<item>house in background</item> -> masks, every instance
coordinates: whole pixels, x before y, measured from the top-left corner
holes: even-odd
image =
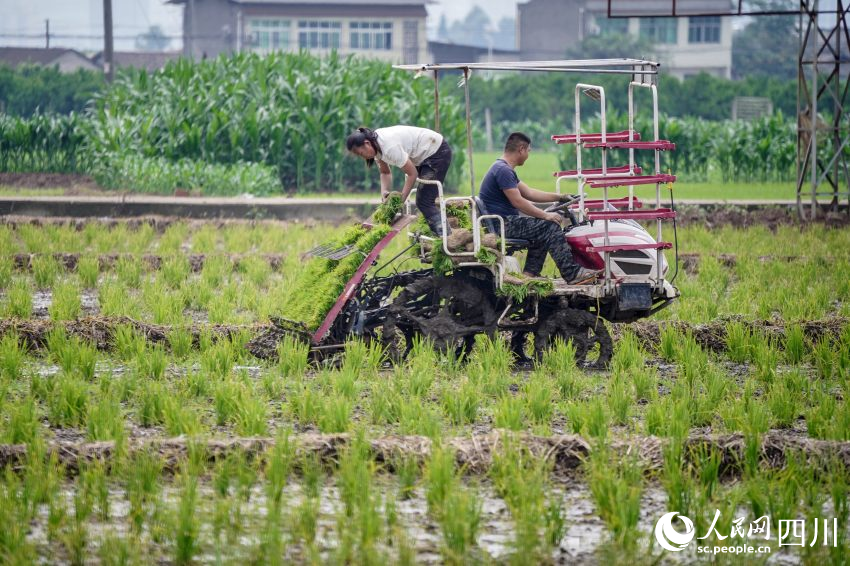
[[[568,48],[572,47],[589,35],[604,33],[625,34],[647,38],[654,44],[664,73],[681,78],[705,72],[718,77],[731,78],[732,58],[732,26],[730,17],[710,16],[691,17],[607,18],[607,0],[530,0],[517,6],[518,44],[521,58],[525,60],[545,60],[562,58]],[[716,6],[716,0],[702,0],[707,11]],[[700,7],[695,1],[688,5],[695,10]],[[634,54],[637,59],[644,54]]]
[[[428,0],[235,0],[168,0],[168,3],[184,5],[184,54],[197,59],[216,56],[221,53],[248,51],[262,53],[274,51],[292,52],[305,49],[318,55],[335,50],[341,54],[357,54],[398,63],[415,63],[427,60],[426,7]]]
[[[26,64],[32,64],[46,66],[57,66],[62,73],[71,73],[80,69],[93,70],[99,70],[99,67],[83,54],[73,49],[61,48],[0,47],[0,65],[5,65],[14,68]]]

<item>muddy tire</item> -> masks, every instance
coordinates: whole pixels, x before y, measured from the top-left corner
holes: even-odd
[[[534,334],[534,349],[537,362],[541,361],[544,352],[554,344],[555,340],[559,338],[566,342],[572,340],[576,350],[575,354],[577,364],[596,369],[603,369],[607,367],[613,354],[613,341],[602,319],[595,314],[583,310],[568,308],[562,308],[545,315],[538,324]],[[587,360],[587,355],[598,345],[598,358],[590,364]]]
[[[492,293],[488,293],[483,285],[460,272],[450,277],[430,277],[418,280],[405,287],[390,306],[382,330],[382,341],[389,357],[396,363],[406,358],[417,337],[431,340],[436,350],[445,354],[452,352],[458,356],[466,356],[471,352],[477,333],[495,334],[497,315],[494,307]]]

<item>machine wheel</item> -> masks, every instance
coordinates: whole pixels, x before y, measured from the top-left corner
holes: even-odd
[[[606,368],[613,354],[613,341],[602,319],[593,313],[579,309],[567,308],[561,308],[552,311],[538,322],[534,335],[534,345],[535,355],[538,362],[542,359],[544,351],[550,347],[558,337],[565,342],[572,340],[576,350],[576,362],[587,367],[598,369]],[[587,360],[587,356],[598,343],[599,349],[598,359],[589,364]]]
[[[416,336],[432,340],[436,350],[442,353],[454,352],[458,356],[468,355],[474,344],[476,334],[482,333],[493,334],[496,330],[497,314],[493,305],[493,299],[479,283],[464,276],[462,272],[450,277],[430,277],[418,280],[405,287],[389,306],[382,330],[382,340],[389,356],[396,362],[403,360],[412,348]]]

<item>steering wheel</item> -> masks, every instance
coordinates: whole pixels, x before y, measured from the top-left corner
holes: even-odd
[[[575,226],[579,224],[575,216],[569,207],[571,205],[579,199],[579,195],[569,195],[570,197],[567,201],[554,203],[543,211],[548,213],[557,212],[570,219],[572,225]]]

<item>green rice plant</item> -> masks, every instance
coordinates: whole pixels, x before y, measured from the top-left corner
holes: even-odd
[[[836,362],[836,356],[831,344],[827,338],[823,336],[815,345],[812,351],[813,360],[819,377],[825,380],[831,380],[835,372]]]
[[[191,267],[187,258],[183,255],[172,255],[164,260],[160,267],[159,275],[162,281],[164,281],[169,288],[174,289],[178,289],[188,278],[191,272]]]
[[[390,383],[382,380],[374,383],[367,398],[366,409],[371,423],[377,425],[384,425],[398,422],[400,418],[400,411],[401,395],[397,389]]]
[[[639,403],[644,402],[650,403],[658,397],[658,390],[657,386],[659,379],[657,370],[652,367],[645,367],[633,368],[630,373],[630,377],[634,388],[634,400]]]
[[[777,347],[774,341],[758,335],[753,335],[751,342],[751,354],[753,363],[756,368],[756,375],[761,382],[767,384],[772,384],[776,378],[776,371],[778,367],[780,355]]]
[[[148,427],[163,424],[165,420],[165,408],[169,397],[169,393],[162,382],[145,379],[141,384],[138,392],[136,396],[136,415],[141,426]]]
[[[525,404],[522,398],[511,395],[503,395],[497,402],[494,410],[493,423],[495,428],[505,429],[515,431],[523,430],[525,418]]]
[[[47,402],[47,414],[48,420],[53,426],[66,427],[77,427],[84,423],[87,411],[89,395],[88,388],[88,383],[76,377],[64,373],[55,378],[55,383]]]
[[[347,432],[351,426],[351,416],[353,408],[353,403],[349,398],[339,395],[333,395],[322,400],[319,410],[318,419],[318,425],[321,432],[326,433],[336,433]]]
[[[267,288],[269,279],[272,274],[272,269],[270,264],[265,258],[254,256],[248,256],[240,261],[238,266],[239,270],[246,278],[258,288]]]
[[[161,255],[174,254],[179,253],[184,242],[188,236],[188,225],[183,222],[175,222],[168,226],[158,241],[158,250]]]
[[[119,444],[125,436],[123,416],[120,404],[113,395],[102,395],[89,407],[86,417],[87,438],[92,441],[115,440]]]
[[[290,393],[287,399],[289,410],[298,423],[302,425],[308,425],[317,423],[320,412],[324,410],[320,397],[309,385],[303,385]]]
[[[219,236],[219,231],[213,224],[205,224],[191,234],[191,249],[193,253],[205,254],[209,254],[216,251],[217,244]],[[209,256],[206,261],[209,261]]]
[[[268,432],[268,425],[267,421],[268,413],[268,408],[265,400],[246,395],[239,399],[235,420],[235,430],[238,435],[243,436],[265,436]]]
[[[515,523],[511,562],[518,564],[534,561],[545,561],[549,553],[547,546],[558,546],[563,535],[565,524],[562,509],[557,496],[545,497],[553,491],[549,478],[552,466],[551,462],[542,457],[535,457],[525,448],[520,446],[510,436],[505,436],[500,451],[496,452],[489,474],[499,495],[505,500]]]
[[[197,489],[199,480],[193,475],[185,473],[181,480],[182,484],[178,502],[174,514],[174,561],[178,564],[190,564],[200,549],[199,544],[200,525],[196,515],[198,499]]]
[[[282,500],[283,492],[293,468],[296,452],[296,446],[290,436],[289,430],[284,428],[276,435],[274,444],[267,452],[264,462],[265,490],[267,499],[277,504]]]
[[[12,381],[16,380],[20,377],[20,373],[26,359],[27,354],[25,345],[19,336],[16,331],[12,330],[3,335],[0,339],[0,375]]]
[[[31,444],[40,437],[40,427],[39,416],[34,397],[28,397],[16,403],[10,403],[4,410],[8,416],[6,423],[0,436],[5,444]]]
[[[235,363],[236,356],[233,350],[233,346],[229,340],[219,340],[201,352],[200,363],[202,370],[213,376],[223,378],[229,375]]]
[[[609,424],[609,416],[606,402],[598,397],[596,397],[589,402],[575,403],[570,403],[564,406],[564,411],[566,416],[574,433],[586,435],[599,439],[604,439],[607,437]]]
[[[329,378],[332,392],[339,396],[346,398],[353,401],[359,395],[360,387],[358,383],[358,373],[357,369],[352,369],[344,365],[340,370],[336,371],[328,372],[325,379]]]
[[[673,361],[677,358],[681,336],[672,325],[664,325],[661,330],[658,348],[658,353],[664,360],[669,362]]]
[[[477,387],[466,378],[456,389],[449,386],[444,387],[441,396],[441,404],[451,423],[458,426],[475,423],[478,414],[480,393]]]
[[[620,461],[614,461],[611,454],[605,449],[592,451],[586,465],[586,476],[597,513],[601,516],[615,541],[625,549],[634,549],[639,535],[637,525],[640,515],[642,488],[642,479],[639,464],[628,457]]]
[[[171,350],[171,354],[176,358],[181,360],[187,358],[191,351],[193,343],[193,337],[188,328],[182,327],[175,327],[168,333],[168,342]]]
[[[698,498],[697,494],[698,486],[694,478],[688,472],[684,457],[684,440],[680,438],[674,438],[663,449],[664,460],[661,481],[667,495],[668,507],[675,510],[684,515],[688,515],[690,511],[694,509]]]
[[[788,363],[793,365],[797,365],[802,362],[805,357],[806,351],[805,339],[802,327],[798,324],[792,324],[786,328],[785,341],[784,347],[785,353],[785,357]]]
[[[169,435],[176,436],[184,435],[191,436],[195,436],[201,434],[205,429],[198,411],[189,406],[183,405],[182,400],[171,397],[166,399],[163,409],[163,419],[166,431]]]
[[[152,315],[154,323],[176,325],[184,323],[183,312],[184,304],[182,295],[178,292],[169,291],[162,289],[157,284],[144,288],[143,293],[146,297],[145,302]],[[215,323],[223,322],[227,319],[217,320],[209,320]]]
[[[449,494],[460,489],[460,480],[455,469],[455,456],[451,449],[436,444],[432,449],[430,457],[426,463],[423,474],[425,485],[425,494],[429,512],[437,518],[450,509],[446,504]]]
[[[238,382],[227,379],[223,379],[214,386],[213,393],[213,404],[217,426],[224,426],[234,421],[238,411],[240,399],[244,393],[242,386]]]
[[[12,281],[12,275],[14,267],[14,263],[12,259],[8,257],[2,257],[0,260],[0,289],[6,289]]]
[[[116,263],[115,270],[118,281],[122,286],[133,289],[137,289],[141,286],[144,267],[141,259],[137,257],[121,256]]]
[[[614,423],[620,425],[627,425],[631,410],[634,400],[634,394],[632,389],[623,376],[619,374],[615,374],[609,385],[607,393],[607,402],[610,414]]]
[[[447,509],[452,511],[443,513],[438,518],[443,539],[443,556],[448,564],[462,565],[469,563],[471,554],[476,546],[476,540],[482,520],[482,503],[474,488],[459,488],[449,492],[444,503]]]
[[[411,434],[425,436],[434,439],[439,438],[442,433],[443,423],[441,412],[439,409],[431,404],[423,404],[419,399],[403,398],[399,405],[399,427],[401,434]]]
[[[788,428],[792,427],[800,413],[798,402],[799,398],[798,393],[789,388],[785,381],[773,385],[765,397],[765,402],[772,416],[772,420],[773,426],[780,428]]]
[[[81,302],[79,290],[75,284],[68,280],[63,280],[54,286],[52,294],[52,301],[48,310],[50,315],[53,320],[73,320],[79,317],[81,310]]]
[[[131,325],[127,324],[121,324],[116,327],[114,332],[113,339],[115,350],[121,359],[125,361],[135,359],[143,355],[146,347],[146,341],[144,336]]]
[[[96,256],[85,255],[79,258],[76,268],[77,273],[84,288],[93,289],[97,287],[98,277],[99,279],[100,267],[98,257]]]
[[[33,257],[31,261],[31,266],[34,280],[38,289],[46,289],[51,288],[62,270],[57,260],[52,255],[44,254]]]
[[[142,450],[133,454],[122,467],[121,475],[125,483],[129,505],[129,515],[134,535],[141,533],[148,514],[148,506],[156,500],[161,488],[159,480],[163,469],[163,460],[154,450]]]
[[[20,278],[13,281],[6,294],[5,311],[6,316],[27,319],[31,318],[33,309],[32,296],[32,290],[27,279]]]
[[[98,301],[100,309],[100,313],[104,316],[125,316],[138,319],[140,311],[140,305],[137,297],[131,293],[130,288],[123,283],[111,278],[107,278],[101,284],[98,290]]]
[[[611,362],[611,368],[613,372],[618,372],[640,368],[644,367],[645,361],[645,355],[637,338],[632,332],[626,332],[618,342],[613,356]]]
[[[142,377],[161,380],[165,374],[168,362],[168,358],[164,346],[160,341],[150,346],[146,346],[145,349],[137,353],[134,360],[134,366]]]
[[[752,336],[748,328],[740,322],[735,321],[727,323],[726,328],[726,353],[730,360],[737,363],[746,363],[750,358],[750,344]]]
[[[552,384],[542,371],[536,370],[522,387],[521,392],[524,402],[527,415],[532,422],[539,425],[548,425],[551,420],[554,409],[554,392]]]

